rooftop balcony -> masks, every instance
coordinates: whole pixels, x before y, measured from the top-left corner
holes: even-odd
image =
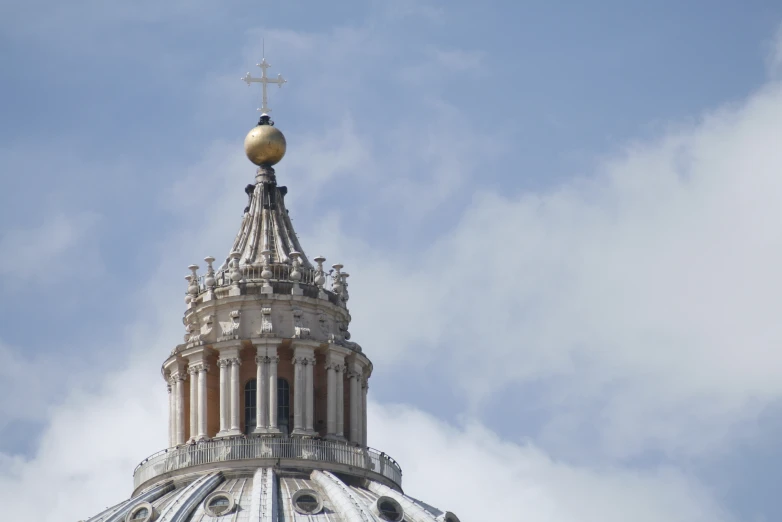
[[[154,454],[140,463],[134,470],[134,494],[161,480],[204,470],[272,466],[282,469],[292,469],[307,470],[318,469],[366,477],[401,491],[402,470],[396,461],[387,455],[374,449],[356,446],[343,442],[315,439],[257,437],[253,438],[235,437],[237,438],[211,440],[167,449]]]

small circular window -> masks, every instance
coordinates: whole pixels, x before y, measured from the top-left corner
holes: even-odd
[[[398,522],[402,521],[404,513],[402,508],[399,503],[390,497],[382,496],[377,501],[376,508],[381,519],[392,522]]]
[[[154,520],[155,511],[151,504],[147,502],[142,502],[135,506],[130,510],[125,518],[126,522],[150,522]]]
[[[460,522],[460,520],[456,515],[451,512],[446,512],[444,516],[444,522]]]
[[[235,503],[233,497],[223,492],[216,492],[209,495],[204,501],[204,508],[207,514],[214,517],[217,517],[231,513],[235,507]]]
[[[301,514],[315,514],[320,512],[323,507],[320,497],[313,489],[300,489],[292,496],[292,503],[295,510]]]

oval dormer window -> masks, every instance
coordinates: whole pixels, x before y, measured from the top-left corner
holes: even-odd
[[[154,520],[155,511],[152,505],[147,502],[141,502],[133,507],[128,513],[125,519],[126,522],[150,522]]]
[[[403,510],[400,504],[392,498],[383,496],[378,499],[376,504],[376,508],[381,519],[391,522],[398,522],[402,521],[404,515]]]
[[[219,517],[231,513],[235,507],[235,503],[233,497],[223,492],[216,492],[209,495],[204,501],[204,508],[207,514],[213,517]]]
[[[301,489],[296,492],[291,499],[294,508],[298,513],[306,515],[319,513],[323,507],[322,501],[317,493],[311,489]]]

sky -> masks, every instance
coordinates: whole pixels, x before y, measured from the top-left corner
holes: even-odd
[[[375,364],[370,386],[368,442],[402,463],[405,492],[468,520],[523,520],[527,522],[771,522],[782,519],[782,370],[780,309],[782,238],[782,3],[756,0],[741,2],[672,1],[522,2],[413,1],[267,2],[34,0],[0,4],[0,182],[0,500],[9,519],[51,522],[85,519],[131,495],[133,466],[166,444],[167,397],[159,366],[182,337],[186,265],[228,254],[255,170],[243,155],[242,139],[257,120],[260,91],[239,81],[260,60],[264,41],[267,62],[289,82],[270,91],[271,115],[288,140],[288,154],[275,170],[306,253],[344,264],[351,275],[351,334]]]

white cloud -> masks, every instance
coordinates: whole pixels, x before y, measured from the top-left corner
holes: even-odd
[[[548,387],[553,425],[592,426],[597,415],[605,453],[627,457],[650,448],[672,452],[700,452],[718,449],[732,430],[782,394],[782,357],[777,349],[782,333],[776,310],[782,285],[777,271],[782,259],[779,225],[782,220],[782,149],[782,85],[768,85],[739,107],[713,112],[694,128],[676,130],[653,144],[635,144],[604,164],[594,176],[540,192],[517,195],[480,191],[451,232],[411,258],[408,252],[376,252],[361,244],[345,245],[345,259],[356,266],[352,287],[355,338],[376,343],[366,347],[379,365],[416,357],[440,361],[451,382],[476,405],[503,392],[506,386],[542,383]],[[394,336],[376,336],[392,322]]]
[[[50,282],[55,278],[67,273],[76,278],[86,275],[77,269],[84,267],[84,259],[90,259],[92,273],[102,268],[96,254],[96,249],[92,239],[95,237],[99,216],[91,212],[74,212],[69,214],[47,215],[42,223],[32,226],[6,229],[0,236],[0,252],[5,260],[0,266],[0,273],[6,282],[17,284],[30,281],[41,283]]]
[[[678,130],[653,144],[635,144],[589,179],[522,196],[480,190],[451,231],[417,251],[345,235],[339,227],[347,218],[337,205],[305,249],[346,260],[352,274],[353,338],[361,343],[377,365],[438,362],[436,377],[461,391],[475,408],[515,385],[546,385],[543,405],[550,417],[540,440],[525,446],[514,445],[476,423],[458,429],[444,425],[414,410],[375,406],[369,433],[373,442],[403,461],[409,493],[475,520],[488,518],[487,509],[507,510],[507,501],[521,502],[531,519],[558,522],[577,520],[726,520],[706,490],[674,468],[637,472],[621,467],[576,467],[555,459],[541,447],[586,449],[594,460],[638,454],[649,448],[678,453],[720,449],[731,429],[780,394],[776,304],[780,289],[776,273],[782,251],[776,238],[780,212],[780,129],[782,98],[778,86],[770,85],[737,108],[716,112],[695,128]],[[27,460],[7,456],[0,477],[0,494],[12,517],[45,520],[80,519],[128,495],[132,465],[165,441],[164,393],[157,366],[182,333],[177,306],[185,283],[173,275],[204,254],[225,255],[246,199],[241,188],[253,178],[239,146],[217,143],[167,197],[179,222],[160,244],[160,263],[134,298],[146,305],[114,348],[128,368],[102,375],[99,393],[73,390],[56,410],[35,454]],[[365,208],[376,210],[401,199],[407,203],[393,217],[402,234],[417,234],[423,217],[465,186],[464,177],[475,173],[474,136],[463,136],[448,107],[429,127],[391,129],[380,139],[368,140],[357,125],[332,126],[333,136],[306,135],[300,145],[311,163],[289,157],[278,171],[291,167],[291,192],[313,190],[297,180],[306,178],[317,188],[367,168],[377,189],[360,193]],[[302,65],[339,55],[343,65],[356,55],[375,60],[384,47],[366,30],[348,30],[325,36],[288,33]],[[581,429],[600,431],[599,448],[579,446]],[[314,82],[298,91],[300,99],[317,90],[325,100],[333,93]],[[59,492],[51,505],[38,502],[42,490]],[[322,159],[336,160],[347,173],[320,167]],[[25,233],[10,244],[24,253]],[[302,221],[311,210],[299,207],[291,212]],[[510,396],[508,415],[523,397]],[[382,157],[391,142],[396,154]]]
[[[774,36],[770,43],[766,63],[767,61],[767,69],[770,76],[775,77],[779,76],[782,71],[782,23],[777,30]]]
[[[438,507],[452,511],[463,520],[523,520],[527,522],[678,522],[718,522],[732,520],[717,504],[709,492],[675,469],[662,468],[644,473],[607,467],[593,469],[577,467],[556,461],[532,443],[520,445],[505,440],[475,421],[461,427],[454,427],[408,406],[386,406],[370,403],[370,443],[382,449],[400,462],[404,472],[403,481],[406,493]]]

